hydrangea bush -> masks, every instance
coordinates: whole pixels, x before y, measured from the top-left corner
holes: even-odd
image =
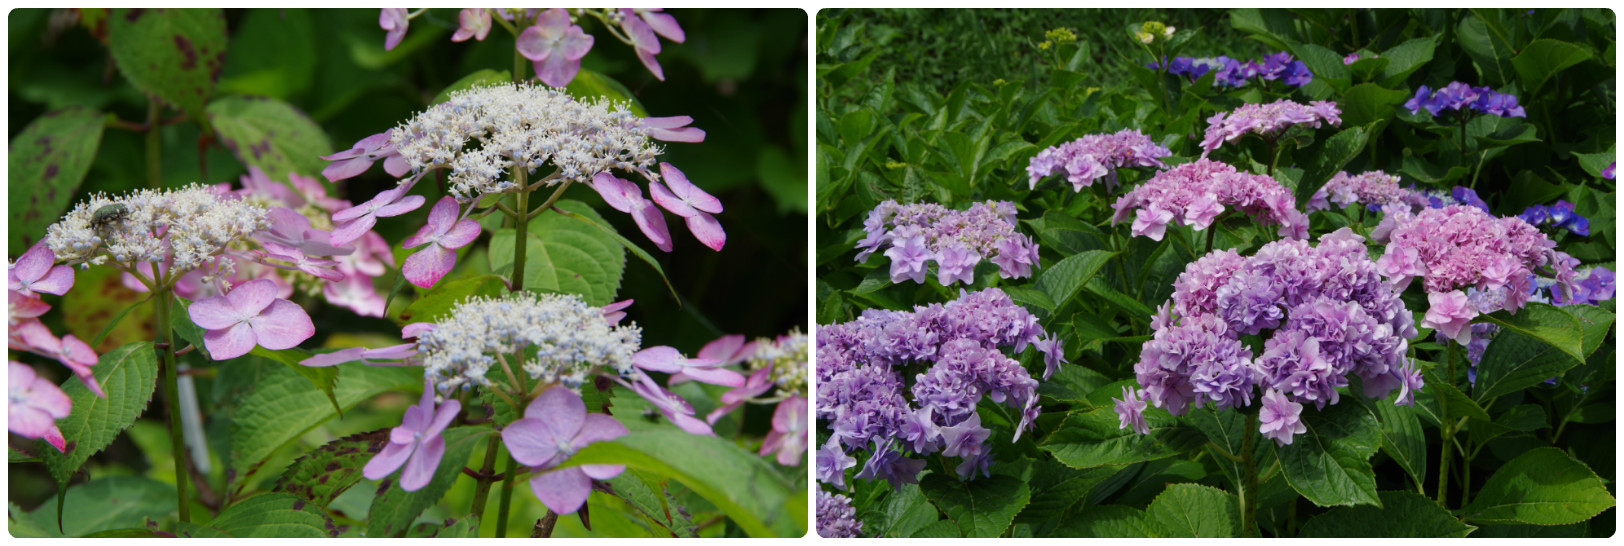
[[[276,537],[802,536],[808,529],[809,344],[805,334],[804,265],[782,240],[802,241],[805,203],[805,173],[793,167],[796,76],[805,60],[786,54],[737,58],[684,48],[690,38],[790,50],[806,21],[799,13],[722,14],[641,9],[387,9],[377,10],[18,10],[12,28],[44,43],[49,70],[13,73],[13,114],[32,121],[12,134],[9,308],[11,534],[15,536]],[[739,173],[737,153],[770,156],[773,168]],[[61,92],[63,78],[109,92],[92,96]],[[757,264],[747,273],[718,272],[719,259]],[[109,66],[105,77],[64,67]],[[742,37],[743,27],[783,30]],[[718,93],[718,66],[731,89]]]
[[[825,537],[1262,537],[1611,536],[1615,527],[1614,163],[1612,13],[1604,10],[981,10],[953,12],[857,9],[820,11],[817,224],[816,532]],[[926,45],[954,75],[934,78],[909,53]],[[987,249],[1012,239],[1029,253]],[[987,36],[982,28],[1008,28],[1013,37]],[[1000,259],[1021,256],[1017,275]]]

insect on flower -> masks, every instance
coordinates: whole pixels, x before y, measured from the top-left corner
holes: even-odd
[[[109,242],[112,236],[110,230],[114,225],[122,223],[130,215],[127,206],[121,203],[114,203],[100,207],[93,213],[90,223],[93,230],[105,242]]]

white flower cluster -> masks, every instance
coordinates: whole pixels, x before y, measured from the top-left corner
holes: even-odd
[[[418,338],[418,350],[427,375],[434,378],[441,393],[450,393],[456,389],[489,384],[486,374],[499,355],[510,359],[523,351],[522,369],[530,378],[577,387],[599,368],[608,368],[623,374],[632,372],[632,355],[640,349],[641,333],[636,325],[612,326],[605,320],[602,309],[590,306],[576,295],[518,292],[496,298],[474,297],[457,304],[433,329]]]
[[[586,182],[597,173],[617,169],[658,176],[648,170],[663,149],[651,141],[648,130],[624,104],[605,100],[578,101],[563,92],[537,85],[504,84],[487,87],[478,87],[453,93],[448,101],[430,108],[395,129],[390,141],[415,172],[433,168],[450,168],[451,194],[465,200],[483,194],[513,190],[514,182],[508,179],[508,168],[517,165],[533,170],[550,163],[560,171],[560,180]]]
[[[765,366],[772,366],[771,377],[782,393],[794,393],[805,394],[807,375],[808,352],[807,337],[796,329],[774,340],[758,339],[755,354],[748,359],[748,366],[752,371]]]
[[[80,203],[58,222],[47,228],[47,243],[58,259],[70,264],[104,264],[109,260],[130,268],[141,262],[156,264],[169,260],[169,274],[176,274],[203,266],[233,243],[269,226],[266,207],[242,201],[208,187],[192,184],[182,188],[163,190],[142,190],[117,198],[99,193]]]

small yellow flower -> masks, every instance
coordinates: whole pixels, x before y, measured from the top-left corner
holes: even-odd
[[[1046,51],[1051,48],[1051,41],[1045,41],[1038,44],[1038,49]]]
[[[1061,44],[1071,43],[1076,41],[1076,35],[1069,28],[1056,28],[1046,32],[1045,37],[1049,40]]]
[[[905,163],[893,161],[888,160],[885,164],[885,167],[892,170],[902,168],[908,165]]]
[[[992,82],[994,86],[1001,87],[1008,84],[1008,82],[1002,78],[998,78]]]

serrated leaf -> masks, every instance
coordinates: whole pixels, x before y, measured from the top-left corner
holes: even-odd
[[[290,493],[310,501],[321,507],[326,507],[336,498],[362,479],[362,467],[389,443],[390,429],[386,428],[370,432],[356,434],[332,441],[294,460],[284,471],[274,490]]]
[[[1056,308],[1062,307],[1072,299],[1099,271],[1116,253],[1099,250],[1091,250],[1070,256],[1051,266],[1043,272],[1034,286],[1048,295]]]
[[[1595,353],[1605,341],[1615,319],[1614,313],[1606,309],[1592,305],[1570,305],[1562,309],[1571,314],[1577,321],[1581,330],[1582,345],[1582,357],[1587,359]]]
[[[1148,538],[1153,536],[1144,512],[1131,507],[1118,505],[1100,505],[1089,507],[1070,517],[1062,519],[1050,536],[1057,538]]]
[[[545,213],[529,221],[524,279],[524,288],[531,291],[580,294],[590,305],[599,306],[610,304],[619,290],[626,259],[620,243],[600,230],[563,215]],[[491,270],[499,274],[512,274],[515,230],[504,229],[494,231],[488,253]],[[597,223],[605,223],[604,219],[583,202],[561,199],[553,206],[587,217]]]
[[[924,495],[946,515],[948,519],[956,524],[960,536],[971,538],[990,538],[1000,536],[1011,524],[1016,514],[1028,503],[1030,492],[1027,484],[1020,479],[1001,475],[982,477],[969,481],[963,481],[954,476],[933,473],[924,477],[919,484]]]
[[[1397,463],[1419,483],[1425,483],[1427,470],[1426,441],[1414,408],[1392,404],[1383,399],[1368,402],[1375,406],[1381,425],[1381,450]]]
[[[1381,507],[1367,506],[1339,507],[1310,519],[1303,527],[1298,538],[1462,538],[1477,528],[1461,522],[1434,501],[1411,491],[1382,491],[1378,493],[1381,502]]]
[[[1476,15],[1469,15],[1462,20],[1455,31],[1458,43],[1476,65],[1485,85],[1496,87],[1509,82],[1513,69],[1510,61],[1512,54],[1508,45],[1497,39],[1491,37],[1488,25]]]
[[[174,485],[141,476],[109,476],[68,487],[65,502],[71,508],[61,513],[61,531],[58,533],[57,516],[54,503],[45,503],[27,516],[26,523],[50,536],[79,537],[103,531],[141,527],[146,519],[160,520],[176,510],[176,493]]]
[[[1407,100],[1408,94],[1398,90],[1387,89],[1371,83],[1361,83],[1348,89],[1337,104],[1342,110],[1341,118],[1347,126],[1362,126],[1391,116],[1395,108]]]
[[[654,522],[667,529],[674,537],[691,538],[695,536],[694,524],[683,513],[681,507],[671,505],[659,490],[659,484],[646,480],[639,472],[629,471],[607,481],[617,496]]]
[[[1090,411],[1073,413],[1038,447],[1052,454],[1059,461],[1074,468],[1086,468],[1124,464],[1153,460],[1172,456],[1205,443],[1205,439],[1199,431],[1179,425],[1176,420],[1164,410],[1148,409],[1145,414],[1150,433],[1142,436],[1130,429],[1119,428],[1119,418],[1112,407],[1100,407]]]
[[[1562,525],[1585,521],[1614,506],[1617,502],[1609,493],[1601,478],[1582,463],[1555,447],[1540,447],[1528,451],[1501,466],[1484,484],[1464,510],[1466,521],[1487,524],[1525,523],[1539,525]]]
[[[268,492],[242,499],[224,510],[206,526],[232,537],[277,538],[327,538],[338,535],[336,526],[318,507],[297,496],[288,493]]]
[[[492,297],[505,293],[507,288],[502,278],[495,275],[484,275],[444,280],[415,300],[402,311],[398,318],[401,323],[434,322],[449,315],[452,308],[471,297],[477,296]]]
[[[39,451],[53,477],[64,485],[87,459],[105,448],[145,410],[155,390],[159,367],[151,342],[135,342],[101,355],[97,364],[92,367],[93,374],[106,394],[106,398],[98,397],[75,378],[68,379],[62,389],[72,402],[72,410],[68,416],[56,422],[66,442],[67,452],[58,452],[54,447],[44,446]]]
[[[902,488],[889,494],[878,507],[878,519],[870,518],[865,520],[865,535],[886,538],[897,538],[908,537],[926,527],[939,521],[939,513],[926,497],[917,484],[907,484]]]
[[[31,246],[44,238],[47,227],[58,220],[67,211],[73,197],[88,172],[100,145],[104,124],[101,113],[91,109],[80,107],[70,107],[49,112],[33,120],[10,141],[8,170],[8,194],[10,213],[8,247],[10,256],[19,256]]]
[[[1560,376],[1563,372],[1576,366],[1579,362],[1555,346],[1513,330],[1502,330],[1491,340],[1479,363],[1476,381],[1473,387],[1473,399],[1485,404],[1499,396],[1518,391],[1540,383],[1550,378]]]
[[[1520,79],[1522,91],[1532,96],[1556,73],[1592,58],[1590,51],[1576,44],[1546,38],[1536,40],[1523,47],[1519,53],[1510,60]]]
[[[1381,70],[1380,83],[1385,86],[1398,86],[1411,74],[1425,65],[1432,60],[1437,43],[1434,37],[1421,37],[1411,39],[1382,52],[1380,58],[1388,60],[1387,65]]]
[[[710,436],[697,436],[666,427],[636,431],[612,441],[594,443],[576,453],[563,466],[586,464],[619,464],[631,469],[676,480],[718,508],[751,537],[800,536],[806,533],[805,513],[785,513],[782,508],[791,495],[805,495],[804,489],[792,485],[762,458],[729,441]]]
[[[317,176],[328,163],[318,157],[333,153],[333,145],[321,127],[292,105],[277,99],[261,97],[231,96],[212,101],[207,108],[207,117],[226,148],[231,149],[244,164],[259,167],[271,180],[286,180],[290,172],[312,177]]]
[[[1356,404],[1328,405],[1323,411],[1305,407],[1300,415],[1307,431],[1294,437],[1291,444],[1279,447],[1276,451],[1280,460],[1282,472],[1289,484],[1306,498],[1320,506],[1368,504],[1379,505],[1374,475],[1369,459],[1380,447],[1380,425],[1370,412]]]
[[[128,81],[146,94],[155,96],[198,120],[202,120],[204,107],[212,95],[219,74],[223,67],[227,42],[225,17],[221,9],[115,9],[108,20],[108,48],[115,63]]]
[[[1309,151],[1308,157],[1312,158],[1300,178],[1293,193],[1297,206],[1302,206],[1308,202],[1309,198],[1349,162],[1363,151],[1369,138],[1369,131],[1364,126],[1351,126],[1326,139]]]
[[[617,232],[609,225],[600,221],[595,221],[581,214],[561,209],[559,213],[587,224],[610,236],[624,248],[635,255],[653,268],[660,277],[675,300],[680,304],[680,300],[659,262],[651,254]]]
[[[1016,517],[1015,522],[1039,525],[1049,522],[1064,521],[1064,516],[1070,508],[1078,503],[1097,485],[1118,472],[1116,467],[1105,467],[1082,470],[1070,468],[1059,462],[1045,458],[1034,463],[1034,470],[1028,484],[1031,491],[1030,501]],[[1092,511],[1095,507],[1089,507],[1085,512]]]
[[[338,414],[324,399],[325,395],[312,387],[309,381],[286,366],[267,369],[266,374],[243,399],[231,424],[231,467],[244,476],[251,473],[276,450]],[[414,391],[421,388],[423,377],[421,369],[397,367],[376,367],[356,362],[337,365],[338,376],[334,392],[340,407],[347,409],[382,392],[399,389]]]
[[[489,436],[495,433],[491,428],[466,426],[447,429],[442,433],[445,443],[444,454],[429,483],[422,488],[409,492],[398,486],[399,471],[382,481],[368,513],[367,534],[373,537],[392,537],[401,535],[424,510],[437,503],[440,499],[462,473],[462,469],[467,465],[477,446],[486,443]]]
[[[1239,536],[1240,520],[1239,500],[1235,495],[1215,488],[1195,484],[1182,483],[1171,485],[1153,500],[1146,509],[1145,516],[1151,530],[1157,537],[1213,538],[1229,538]]]
[[[456,520],[451,524],[438,531],[433,538],[478,538],[478,533],[480,528],[478,516],[473,515],[469,515]]]
[[[130,307],[148,298],[147,294],[129,289],[122,284],[122,273],[110,267],[97,267],[75,271],[74,289],[66,293],[61,300],[63,309],[73,309],[73,313],[64,313],[63,321],[69,332],[81,339],[90,342],[99,336],[105,339],[91,346],[99,352],[105,352],[126,344],[154,339],[156,335],[153,305]],[[130,311],[114,325],[113,320],[123,311]]]
[[[1482,316],[1482,321],[1495,324],[1506,330],[1514,331],[1546,343],[1560,350],[1577,361],[1582,361],[1585,355],[1582,332],[1578,320],[1566,310],[1548,304],[1537,302],[1528,302],[1526,306],[1515,314],[1503,311]]]

